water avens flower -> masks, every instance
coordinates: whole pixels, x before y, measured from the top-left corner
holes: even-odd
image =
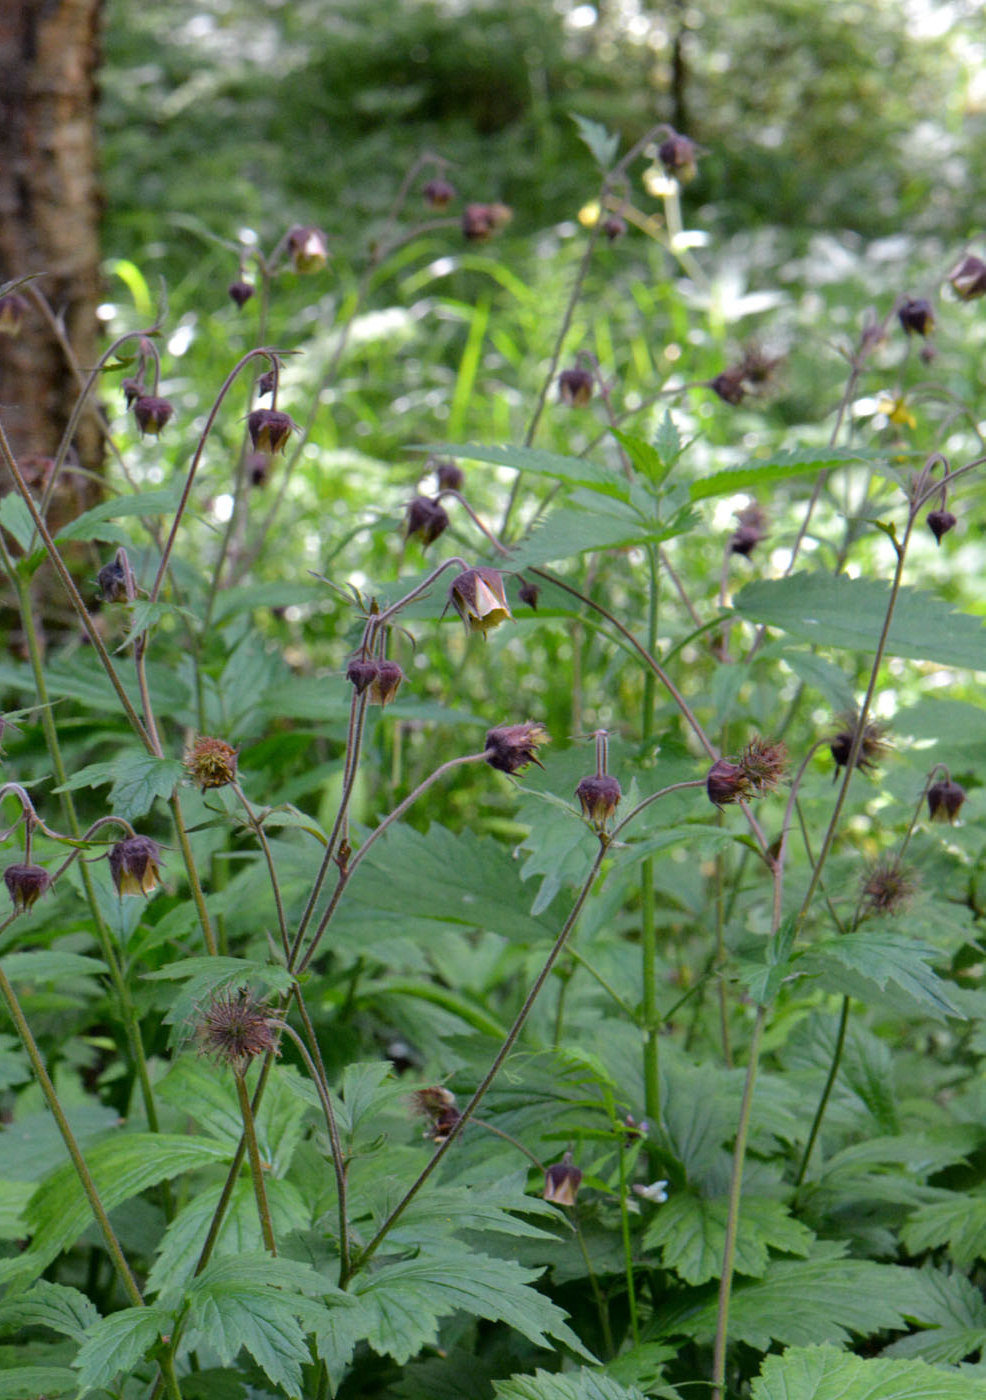
[[[158,886],[160,851],[156,843],[146,836],[136,835],[124,839],[114,845],[109,852],[108,860],[115,887],[120,895],[148,895]]]

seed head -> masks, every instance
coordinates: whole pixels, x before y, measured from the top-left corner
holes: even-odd
[[[939,508],[929,512],[925,520],[939,545],[943,536],[952,530],[957,522],[956,517],[949,511],[943,508]]]
[[[253,285],[239,279],[228,286],[228,295],[238,308],[242,308],[254,295],[255,289]]]
[[[462,228],[465,238],[471,242],[486,242],[496,230],[510,222],[514,212],[507,206],[497,203],[485,204],[473,203],[465,207],[462,218]]]
[[[590,371],[580,368],[571,368],[563,371],[559,376],[558,383],[559,397],[562,402],[570,406],[582,406],[589,402],[593,388],[593,377]]]
[[[986,262],[974,255],[966,255],[948,276],[948,280],[958,297],[965,302],[976,299],[986,294]]]
[[[903,329],[908,336],[915,334],[925,337],[933,330],[935,322],[933,309],[929,301],[924,298],[907,298],[898,309],[898,319]]]
[[[309,274],[322,270],[328,259],[328,241],[323,231],[315,226],[295,226],[287,234],[287,246],[295,273]]]
[[[175,412],[173,406],[168,399],[154,396],[141,395],[135,399],[133,406],[134,416],[142,435],[159,435]]]
[[[416,535],[420,537],[422,544],[425,548],[436,540],[449,526],[449,516],[439,501],[423,496],[417,496],[408,506],[406,520],[406,539]]]
[[[689,138],[674,132],[661,143],[658,149],[658,156],[667,174],[674,177],[681,183],[689,183],[697,173],[696,159],[697,155],[697,144]]]
[[[856,761],[856,767],[863,770],[873,769],[890,747],[885,738],[886,726],[874,721],[868,721],[864,727]],[[847,765],[859,725],[858,715],[848,713],[839,717],[839,730],[829,741],[830,750],[836,765],[836,771]]]
[[[0,335],[15,337],[19,335],[26,315],[29,309],[28,301],[15,291],[0,297]]]
[[[422,1136],[430,1139],[437,1145],[443,1143],[461,1118],[461,1112],[457,1109],[455,1096],[448,1090],[441,1086],[429,1086],[417,1090],[411,1097],[412,1109],[417,1115],[429,1120]]]
[[[257,409],[250,412],[247,417],[247,424],[252,446],[255,451],[262,451],[272,455],[283,450],[291,433],[296,426],[288,414],[271,409]]]
[[[760,797],[776,790],[787,769],[788,763],[787,750],[783,743],[767,741],[756,735],[745,748],[739,758],[738,763],[750,786],[751,796]]]
[[[560,1162],[552,1165],[545,1170],[545,1181],[543,1195],[544,1200],[568,1207],[574,1206],[583,1175],[582,1171],[574,1164],[572,1152],[566,1152]]]
[[[31,864],[18,863],[8,866],[4,871],[4,881],[16,912],[22,912],[30,909],[51,886],[52,878],[48,871],[42,867]]]
[[[102,600],[106,602],[113,602],[130,601],[128,594],[126,572],[120,560],[114,560],[103,566],[98,572],[97,579]]]
[[[901,867],[893,857],[883,857],[873,865],[863,877],[861,892],[866,911],[870,914],[897,915],[910,901],[919,886],[915,873],[908,867]]]
[[[206,1005],[197,1028],[196,1037],[200,1052],[231,1068],[242,1076],[252,1059],[276,1049],[275,1029],[272,1025],[268,1009],[245,989],[223,995],[213,996]]]
[[[401,667],[393,660],[383,659],[376,663],[376,672],[369,684],[369,701],[383,706],[393,701],[401,684],[405,678]]]
[[[966,799],[966,792],[961,785],[947,777],[938,781],[928,789],[927,798],[929,809],[929,816],[932,821],[954,821]]]
[[[464,481],[464,472],[454,461],[439,461],[434,464],[437,481],[440,490],[448,490],[461,491]]]
[[[225,786],[235,781],[236,777],[238,751],[226,742],[214,737],[202,736],[196,740],[184,759],[185,768],[192,780],[202,791]]]
[[[454,579],[449,590],[449,601],[458,613],[468,630],[486,633],[512,617],[507,600],[502,576],[497,570],[484,566],[463,571]]]
[[[536,611],[541,590],[538,586],[532,583],[525,581],[520,587],[518,591],[518,595],[521,601]]]
[[[158,886],[160,853],[156,842],[144,836],[136,835],[122,840],[111,848],[108,859],[115,886],[120,895],[148,895]]]
[[[443,210],[456,198],[457,192],[452,184],[446,179],[442,177],[435,177],[427,182],[423,188],[422,193],[427,204],[434,209]]]
[[[544,768],[537,756],[537,749],[549,741],[549,736],[542,725],[531,721],[520,724],[494,728],[487,732],[485,744],[485,761],[495,769],[510,774],[516,773],[532,763]]]
[[[614,777],[603,774],[584,777],[577,786],[575,794],[579,802],[584,816],[597,827],[602,827],[615,812],[622,795],[620,784]]]

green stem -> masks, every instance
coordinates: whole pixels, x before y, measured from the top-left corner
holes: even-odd
[[[180,797],[176,788],[169,800],[186,870],[208,953],[213,957],[217,955],[218,951],[205,902],[205,899],[184,821]]]
[[[834,1051],[825,1084],[816,1110],[795,1182],[796,1187],[800,1188],[804,1180],[827,1107],[839,1070],[845,1043],[850,1012],[851,998],[846,995],[843,999]]]
[[[580,1222],[577,1214],[573,1209],[572,1218],[572,1225],[583,1259],[598,1313],[607,1361],[615,1356],[615,1351],[608,1306],[602,1292],[586,1246]]]
[[[633,1345],[640,1346],[640,1335],[629,1215],[628,1204],[628,1186],[626,1173],[625,1148],[622,1141],[619,1147],[619,1177],[621,1228],[628,1296],[628,1304]]]
[[[265,1247],[272,1256],[276,1256],[277,1252],[263,1175],[263,1169],[256,1137],[254,1117],[243,1073],[234,1069],[234,1074],[240,1106],[243,1128],[257,1208]]]

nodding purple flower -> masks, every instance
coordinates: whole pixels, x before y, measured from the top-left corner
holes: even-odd
[[[962,806],[966,800],[966,792],[962,786],[947,777],[938,781],[928,789],[927,796],[929,816],[932,821],[943,821],[954,822]]]
[[[241,280],[237,280],[228,286],[228,295],[238,308],[242,308],[254,295],[255,289],[253,285]]]
[[[322,270],[328,259],[328,241],[324,232],[316,226],[295,226],[287,234],[287,246],[295,272],[302,274],[309,274]]]
[[[584,816],[596,826],[602,826],[614,814],[622,796],[621,787],[616,778],[605,774],[585,776],[576,787],[575,794],[579,802]]]
[[[371,679],[369,685],[369,701],[383,706],[392,702],[396,697],[397,692],[405,677],[399,664],[389,659],[381,659],[376,665],[376,673]]]
[[[935,537],[936,541],[940,546],[941,539],[954,528],[957,522],[955,515],[951,512],[944,508],[938,508],[929,512],[926,522]]]
[[[986,262],[974,255],[966,255],[948,276],[948,280],[958,297],[964,301],[974,300],[986,294]]]
[[[29,308],[27,300],[17,292],[10,292],[0,297],[0,335],[15,337],[19,335]]]
[[[524,581],[518,591],[518,595],[521,601],[536,611],[541,590],[538,586],[532,583]]]
[[[438,461],[434,465],[439,490],[453,490],[460,493],[464,483],[464,472],[454,461]]]
[[[282,451],[296,425],[288,414],[272,409],[257,409],[250,412],[247,417],[247,426],[253,449],[273,455]]]
[[[4,871],[3,878],[11,898],[15,911],[21,912],[31,909],[37,901],[52,886],[52,877],[46,869],[35,864],[18,863],[8,866]]]
[[[697,173],[696,159],[698,151],[696,143],[689,138],[673,131],[659,146],[658,155],[666,173],[682,183],[690,182]]]
[[[532,722],[526,722],[521,724],[498,727],[487,731],[484,757],[491,767],[509,774],[514,774],[532,763],[543,767],[537,756],[537,749],[549,741],[549,736],[542,725]]]
[[[444,177],[438,176],[428,181],[423,188],[422,193],[426,202],[431,207],[438,210],[444,210],[456,198],[457,192],[454,186]]]
[[[419,536],[425,549],[449,527],[449,516],[439,501],[423,496],[418,496],[411,501],[407,509],[406,522],[406,537]]]
[[[582,1171],[574,1164],[572,1152],[566,1152],[561,1161],[550,1166],[545,1171],[545,1181],[543,1195],[544,1200],[567,1207],[574,1206],[583,1175]]]
[[[458,613],[468,630],[485,633],[512,618],[501,574],[493,568],[482,566],[462,572],[454,579],[449,590],[449,601]]]
[[[626,235],[627,227],[625,220],[617,214],[610,214],[602,221],[602,231],[611,244]]]
[[[898,319],[903,329],[908,336],[915,334],[925,337],[933,330],[935,323],[934,311],[929,301],[924,298],[907,298],[898,309]]]
[[[346,678],[350,681],[358,695],[362,695],[377,677],[379,670],[379,664],[375,659],[368,657],[357,657],[350,663],[346,673]]]
[[[173,416],[175,410],[169,400],[156,396],[140,395],[133,403],[134,416],[142,435],[159,435]]]
[[[562,402],[570,406],[583,406],[588,403],[591,397],[593,388],[593,377],[590,371],[580,368],[570,368],[565,370],[559,375],[558,382],[559,397]]]
[[[147,895],[158,887],[160,851],[156,843],[146,836],[136,835],[122,840],[112,847],[107,858],[116,889],[120,895]]]

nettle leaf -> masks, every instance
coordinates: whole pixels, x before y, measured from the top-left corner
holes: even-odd
[[[616,429],[611,429],[612,435],[623,447],[635,468],[655,486],[659,485],[667,476],[681,450],[680,440],[672,423],[670,438],[665,430],[665,425],[671,422],[669,415],[665,415],[656,445],[652,445],[643,439]]]
[[[577,127],[581,139],[587,147],[601,170],[607,171],[614,161],[619,145],[619,133],[609,133],[606,126],[572,111],[569,115]]]
[[[643,1393],[635,1387],[623,1385],[605,1373],[581,1368],[578,1372],[562,1374],[550,1373],[539,1369],[529,1375],[517,1375],[508,1379],[494,1382],[494,1390],[497,1400],[644,1400]]]
[[[228,1148],[209,1139],[146,1133],[121,1134],[86,1149],[86,1160],[105,1208],[109,1210],[159,1182],[215,1162],[228,1162],[232,1154]],[[73,1164],[65,1163],[41,1181],[27,1205],[26,1218],[33,1235],[30,1248],[18,1257],[0,1261],[0,1283],[14,1279],[25,1282],[38,1277],[53,1260],[80,1237],[92,1221],[92,1213]]]
[[[926,1268],[917,1273],[923,1296],[921,1314],[923,1329],[898,1340],[885,1349],[884,1355],[900,1357],[918,1357],[932,1364],[941,1365],[957,1364],[986,1346],[986,1304],[980,1291],[965,1275]]]
[[[77,1289],[40,1280],[25,1293],[0,1303],[0,1330],[4,1331],[25,1326],[45,1326],[80,1343],[84,1341],[89,1330],[100,1318],[99,1312],[89,1299]]]
[[[78,1389],[78,1378],[74,1371],[60,1367],[25,1366],[0,1371],[0,1400],[37,1400],[41,1397],[52,1397],[64,1395],[76,1396]]]
[[[486,446],[478,444],[453,445],[441,444],[428,449],[437,455],[504,466],[532,474],[545,476],[574,485],[587,487],[596,492],[623,500],[628,499],[627,483],[613,468],[594,463],[585,458],[566,456],[541,449],[509,445],[499,446]]]
[[[724,1250],[729,1198],[708,1199],[687,1193],[678,1193],[662,1206],[645,1232],[644,1249],[661,1248],[664,1266],[673,1270],[688,1283],[698,1285],[720,1276]],[[812,1231],[792,1217],[782,1202],[773,1199],[743,1196],[736,1243],[735,1270],[741,1274],[760,1277],[766,1272],[769,1260],[768,1248],[805,1257],[809,1254],[814,1237]]]
[[[755,581],[745,586],[734,598],[734,609],[745,619],[775,627],[816,644],[866,652],[875,652],[890,600],[890,584],[884,580],[802,572],[785,579]],[[949,604],[924,591],[905,586],[899,590],[885,655],[937,662],[943,665],[986,671],[986,628],[978,617],[953,611]]]
[[[902,1231],[902,1240],[909,1253],[916,1254],[947,1245],[951,1257],[959,1267],[968,1267],[977,1261],[986,1257],[986,1195],[973,1195],[960,1193],[949,1199],[922,1206],[911,1215]]]
[[[550,510],[534,524],[526,536],[511,550],[509,567],[514,570],[540,566],[584,553],[663,541],[685,533],[699,525],[699,517],[689,508],[682,509],[663,520],[648,519],[628,505],[618,501],[601,501],[585,507],[572,503]]]
[[[830,1346],[789,1348],[782,1356],[769,1356],[752,1388],[753,1400],[986,1400],[986,1381],[933,1368],[921,1361],[902,1361],[881,1359],[865,1360]]]
[[[690,484],[689,490],[691,501],[697,501],[748,490],[774,481],[808,475],[812,472],[881,459],[884,454],[872,451],[837,448],[808,448],[783,452],[761,462],[755,461],[743,466],[725,469]]]
[[[948,1018],[966,1019],[965,1014],[949,995],[949,984],[935,973],[929,964],[941,960],[941,951],[891,929],[874,924],[819,944],[808,950],[796,965],[800,970],[816,976],[821,986],[840,994],[854,996],[865,1002],[887,1003],[905,1014],[920,1013],[942,1022]]]
[[[460,1309],[473,1316],[508,1324],[538,1346],[551,1347],[551,1337],[584,1359],[595,1360],[564,1321],[565,1314],[545,1296],[529,1286],[542,1272],[523,1268],[513,1260],[490,1258],[448,1241],[437,1251],[422,1250],[415,1258],[385,1265],[370,1275],[356,1277],[350,1288],[367,1310],[366,1339],[374,1349],[403,1365],[424,1346],[437,1344],[439,1320]]]
[[[110,1386],[117,1375],[131,1370],[158,1341],[162,1334],[169,1334],[173,1329],[175,1319],[169,1311],[156,1307],[133,1307],[124,1309],[98,1321],[81,1347],[74,1363],[79,1372],[80,1396],[93,1389]]]
[[[308,1265],[255,1253],[214,1261],[194,1279],[187,1293],[188,1307],[185,1346],[190,1351],[203,1342],[215,1351],[222,1365],[230,1366],[244,1347],[275,1385],[283,1386],[289,1395],[301,1397],[301,1367],[311,1359],[305,1333],[318,1329],[330,1311],[311,1296],[335,1291]]]

